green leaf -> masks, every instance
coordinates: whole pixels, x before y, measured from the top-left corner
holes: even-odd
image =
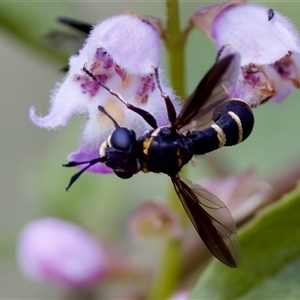
[[[240,232],[240,237],[243,254],[243,264],[237,269],[231,269],[224,266],[216,260],[212,262],[202,275],[190,295],[189,299],[279,299],[295,299],[300,297],[299,273],[300,269],[300,224],[299,220],[300,204],[300,185],[294,191],[285,196],[279,201],[269,206],[260,212],[255,219]]]

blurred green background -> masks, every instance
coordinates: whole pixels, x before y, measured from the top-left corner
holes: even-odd
[[[67,30],[56,23],[55,18],[61,16],[73,17],[93,24],[104,18],[126,10],[153,15],[165,19],[165,3],[153,1],[128,2],[124,1],[98,2],[25,2],[10,2],[0,2],[1,19],[0,70],[1,77],[0,82],[1,107],[0,112],[1,147],[0,164],[1,177],[0,184],[0,299],[38,299],[61,298],[60,292],[51,286],[32,283],[20,274],[15,261],[15,248],[18,235],[23,226],[32,220],[45,216],[54,215],[79,222],[107,241],[118,240],[125,243],[126,233],[125,227],[126,217],[138,203],[154,198],[163,199],[167,194],[170,186],[166,175],[140,174],[127,181],[111,176],[85,174],[67,194],[65,188],[74,170],[63,169],[61,164],[66,162],[67,153],[76,150],[81,130],[81,120],[75,117],[68,126],[58,131],[49,131],[36,128],[28,119],[28,109],[33,106],[44,115],[48,112],[50,90],[54,88],[55,82],[60,81],[63,75],[59,70],[64,64],[63,60],[56,60],[47,55],[47,51],[39,52],[11,34],[7,27],[27,39],[25,35],[32,32],[35,37],[30,44],[36,46],[39,39],[43,44],[43,37],[53,29]],[[221,161],[231,174],[239,174],[249,167],[255,167],[264,180],[269,181],[276,177],[287,168],[299,163],[300,140],[299,136],[300,120],[300,91],[295,91],[286,101],[279,105],[270,103],[255,109],[256,124],[252,135],[243,143],[233,148],[222,149],[208,156]],[[215,50],[211,42],[195,29],[190,36],[187,47],[187,91],[191,92],[206,71],[214,61]],[[300,31],[300,2],[269,2],[255,2],[273,8],[291,19]],[[188,171],[189,178],[195,180],[215,174],[204,157],[197,160],[197,167]],[[191,15],[198,6],[212,5],[212,1],[203,2],[181,1],[181,9],[182,25],[185,25]],[[23,24],[21,30],[13,24]]]

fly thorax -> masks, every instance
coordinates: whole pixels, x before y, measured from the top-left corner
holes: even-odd
[[[138,141],[138,150],[139,160],[142,171],[146,173],[148,172],[165,173],[171,176],[175,174],[189,161],[190,161],[193,155],[193,148],[192,141],[188,138],[177,132],[168,126],[169,127],[160,127],[151,132],[144,134]]]

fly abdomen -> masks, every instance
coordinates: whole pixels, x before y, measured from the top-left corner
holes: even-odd
[[[191,138],[194,144],[194,154],[204,154],[224,146],[230,146],[238,144],[247,138],[250,134],[253,128],[254,123],[254,119],[252,111],[248,104],[242,100],[233,98],[225,104],[220,115],[215,119],[215,123],[202,131],[194,131],[187,133],[187,137]],[[220,108],[216,109],[219,113]]]

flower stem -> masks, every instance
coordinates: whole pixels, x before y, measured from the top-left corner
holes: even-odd
[[[181,276],[182,264],[182,244],[180,239],[175,239],[170,237],[163,242],[162,254],[161,259],[157,273],[154,279],[154,282],[148,294],[148,299],[167,299],[177,286]],[[175,191],[172,186],[171,192],[169,196],[169,208],[181,215],[184,213],[177,195]]]
[[[171,85],[176,91],[180,97],[185,97],[185,43],[187,35],[180,31],[178,0],[167,0],[167,25],[162,37],[163,37],[167,51]],[[168,240],[164,241],[163,250],[159,269],[155,278],[152,286],[148,295],[148,299],[167,299],[177,286],[181,275],[182,267],[182,244],[181,240],[169,238]],[[184,220],[186,220],[185,214],[174,188],[172,185],[168,199],[168,206],[181,217],[184,225]]]
[[[185,97],[185,47],[186,35],[181,32],[180,27],[178,0],[166,0],[167,8],[167,25],[163,37],[165,44],[167,52],[168,58],[168,63],[170,75],[170,80],[172,85],[176,90],[177,94],[181,97]]]

